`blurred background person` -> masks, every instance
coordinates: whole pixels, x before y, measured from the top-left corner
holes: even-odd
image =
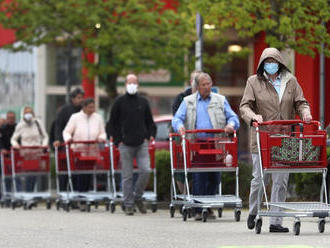
[[[42,123],[36,119],[32,107],[28,106],[23,108],[22,118],[16,126],[15,130],[11,138],[11,144],[14,148],[18,149],[25,146],[48,146],[48,135]],[[35,176],[26,176],[26,192],[33,192],[35,188],[35,184],[36,178]]]
[[[97,113],[95,113],[95,101],[91,98],[87,98],[82,103],[82,110],[79,112],[72,115],[69,120],[63,132],[63,137],[65,142],[78,141],[95,141],[102,142],[106,141],[106,135],[103,118]],[[82,192],[87,192],[91,185],[91,175],[78,175],[75,180],[77,180],[76,184],[74,184],[75,190]]]
[[[0,151],[5,154],[4,155],[4,156],[8,156],[10,155],[11,143],[10,141],[15,129],[16,125],[16,114],[12,111],[8,111],[6,115],[6,117],[5,124],[0,127]],[[11,181],[9,178],[5,180],[6,188],[7,192],[11,191]],[[16,182],[18,188],[20,188],[20,184],[18,179]],[[1,169],[0,172],[1,174]]]
[[[196,92],[197,90],[195,81],[197,76],[201,73],[202,73],[202,71],[196,70],[192,72],[190,76],[190,86],[184,91],[180,93],[176,96],[174,101],[172,105],[172,113],[174,117],[175,115],[175,114],[178,109],[184,98],[185,97],[190,95]],[[183,193],[185,189],[184,184],[184,174],[183,172],[181,173],[176,173],[175,176],[177,185],[180,193]]]
[[[62,106],[57,113],[56,118],[51,125],[50,132],[50,143],[53,147],[57,147],[60,149],[59,145],[64,142],[63,135],[62,136],[63,131],[69,120],[72,114],[76,113],[80,111],[82,107],[82,103],[84,99],[84,91],[80,88],[74,88],[70,93],[70,102]],[[68,178],[67,175],[59,175],[59,186],[61,192],[67,189]],[[71,178],[76,182],[75,175]]]

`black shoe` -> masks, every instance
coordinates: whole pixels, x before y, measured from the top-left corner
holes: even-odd
[[[130,215],[130,216],[134,215],[134,211],[133,207],[127,207],[126,205],[125,209],[125,213],[126,215]]]
[[[142,200],[137,200],[136,199],[135,204],[139,210],[142,214],[146,214],[147,212],[147,210]]]
[[[275,232],[284,233],[289,232],[289,229],[280,225],[270,225],[269,231],[271,232]]]
[[[256,215],[251,215],[251,213],[248,217],[247,221],[247,225],[248,229],[253,229],[255,226],[255,221]]]

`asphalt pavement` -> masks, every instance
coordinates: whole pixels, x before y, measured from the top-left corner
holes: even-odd
[[[293,218],[285,218],[284,225],[290,227],[290,233],[279,234],[269,233],[269,218],[264,218],[261,234],[257,234],[252,230],[248,230],[246,226],[247,211],[243,211],[240,223],[234,220],[234,214],[232,210],[224,210],[222,219],[210,220],[205,223],[189,219],[185,223],[177,211],[174,218],[170,218],[169,210],[158,210],[155,214],[150,211],[145,215],[137,213],[133,216],[127,216],[117,207],[116,212],[112,214],[108,212],[101,206],[97,209],[92,208],[90,213],[75,210],[68,213],[62,210],[57,211],[54,207],[50,210],[46,210],[45,206],[39,206],[31,210],[24,210],[20,208],[14,210],[7,208],[0,209],[0,247],[5,248],[40,248],[63,248],[90,247],[97,248],[101,247],[150,248],[163,248],[179,247],[195,248],[246,247],[305,247],[330,247],[330,226],[325,225],[325,233],[318,233],[317,218],[310,218],[302,219],[300,232],[300,236],[294,236],[292,230]]]

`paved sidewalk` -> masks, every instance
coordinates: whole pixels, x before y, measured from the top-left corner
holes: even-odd
[[[330,226],[326,224],[325,233],[321,234],[318,231],[316,218],[302,219],[301,226],[301,232],[299,236],[294,236],[292,232],[293,219],[287,218],[284,224],[290,228],[290,233],[282,234],[272,234],[268,232],[269,219],[264,217],[264,224],[260,235],[256,235],[254,231],[248,230],[246,224],[247,212],[243,210],[241,221],[235,222],[232,210],[224,210],[222,218],[202,223],[189,218],[187,222],[183,222],[177,211],[175,218],[170,218],[168,210],[158,210],[155,214],[149,211],[147,215],[137,213],[133,216],[125,216],[118,206],[115,213],[106,212],[101,205],[96,211],[94,207],[90,213],[82,212],[76,210],[68,213],[53,209],[47,210],[42,205],[32,210],[15,209],[0,209],[0,247],[7,248],[46,248],[57,248],[90,247],[97,248],[102,247],[113,248],[117,247],[134,248],[162,248],[177,247],[181,248],[232,247],[330,247]]]

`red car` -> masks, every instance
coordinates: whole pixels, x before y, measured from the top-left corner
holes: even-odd
[[[160,115],[158,116],[154,116],[154,121],[157,127],[157,133],[155,139],[155,149],[157,150],[164,149],[169,150],[169,135],[171,128],[171,121],[173,116],[171,115]]]

